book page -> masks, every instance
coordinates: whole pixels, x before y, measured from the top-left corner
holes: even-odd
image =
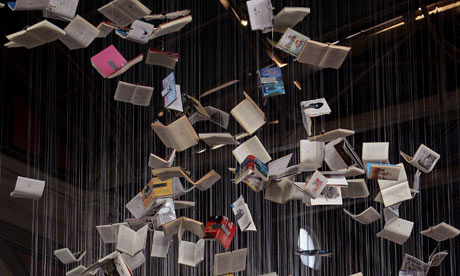
[[[136,252],[134,247],[136,238],[136,232],[130,229],[129,227],[125,226],[120,226],[118,230],[118,234],[117,243],[116,249],[120,251],[128,254],[132,256],[134,256]]]
[[[245,160],[248,155],[252,155],[254,156],[262,162],[265,163],[269,162],[272,159],[262,144],[257,136],[254,136],[243,143],[232,151],[232,153],[237,160],[240,164]]]
[[[177,63],[179,58],[179,54],[175,54],[175,56],[168,55],[168,54],[163,52],[160,50],[149,49],[145,63],[147,64],[165,67],[170,69],[174,69],[176,64]]]
[[[396,165],[396,166],[400,167],[400,171],[398,179],[396,181],[379,179],[377,180],[380,190],[385,189],[404,182],[408,181],[406,171],[403,163],[400,163]]]
[[[133,253],[136,254],[144,249],[146,241],[148,230],[148,225],[146,225],[140,229],[136,232],[136,237],[133,244]]]
[[[414,257],[407,254],[406,253],[401,267],[401,270],[406,271],[417,271],[427,273],[431,265],[424,262],[419,259]]]
[[[385,207],[391,206],[404,201],[412,199],[412,197],[408,182],[404,182],[383,190],[381,190],[381,194]]]
[[[324,160],[327,165],[330,169],[330,170],[335,171],[346,168],[348,167],[347,163],[344,161],[342,157],[337,150],[335,146],[343,141],[343,138],[339,138],[330,142],[325,145],[325,151]]]
[[[328,68],[339,69],[351,49],[350,47],[339,46],[333,45],[329,45],[329,46],[324,56],[319,65],[320,67],[324,68]]]
[[[276,175],[280,174],[284,172],[288,166],[291,160],[293,154],[292,153],[275,160],[268,163],[268,169],[269,175]]]
[[[273,31],[283,33],[287,28],[291,28],[293,27],[303,20],[310,12],[310,8],[302,7],[285,7],[275,16],[274,21],[274,25]]]
[[[18,176],[15,187],[15,190],[9,195],[12,197],[18,197],[34,199],[38,199],[42,197],[45,185],[45,181],[37,180],[35,179]]]
[[[15,11],[26,10],[41,10],[47,7],[48,5],[48,1],[50,0],[16,0],[16,2],[15,2],[11,2],[15,5],[13,6],[8,2],[9,7],[13,10]]]
[[[217,182],[221,179],[221,177],[218,173],[213,170],[211,170],[211,171],[194,183],[192,182],[199,190],[204,191],[208,189]]]
[[[112,225],[99,225],[101,226],[96,226],[96,228],[104,243],[113,243],[117,242],[118,233],[116,235],[112,229]]]
[[[247,248],[243,248],[245,249],[236,250],[232,252],[217,254],[214,257],[214,275],[219,275],[242,271],[246,269],[246,262]]]
[[[154,25],[143,21],[137,20],[131,24],[130,30],[128,33],[127,38],[130,40],[140,43],[144,44],[148,42],[149,40],[149,36],[153,33],[154,29]]]
[[[174,100],[171,104],[167,106],[167,109],[174,110],[179,112],[183,112],[183,105],[182,101],[181,90],[180,85],[175,84],[176,88],[175,90],[176,96],[176,100]]]
[[[205,233],[205,229],[203,223],[186,217],[183,217],[183,227],[184,229],[193,233],[199,237],[201,238],[204,237]]]
[[[425,236],[429,237],[439,242],[452,238],[453,238],[460,234],[460,230],[444,222],[441,223],[435,226],[430,227],[429,229],[421,231],[420,233]]]
[[[439,266],[446,257],[447,257],[448,253],[447,251],[443,251],[434,255],[430,258],[431,266],[435,267]]]
[[[88,47],[99,34],[99,30],[91,24],[81,17],[78,14],[72,21],[65,29],[66,33],[67,34],[59,38],[61,42],[62,42],[71,50],[77,49],[84,48]]]
[[[46,17],[50,15],[48,14],[53,14],[59,16],[57,17],[62,17],[69,20],[69,21],[75,17],[76,12],[79,2],[79,0],[49,0],[49,3],[47,7],[44,11],[44,16]]]
[[[183,241],[179,241],[179,252],[178,263],[181,264],[189,266],[195,267],[197,263],[195,257],[195,247],[196,247],[195,243],[191,242]]]
[[[196,244],[195,251],[195,260],[196,264],[198,264],[203,261],[204,261],[204,255],[205,245],[205,241],[204,239],[200,239]]]
[[[319,197],[326,186],[327,186],[328,180],[328,179],[318,171],[314,171],[316,172],[308,178],[307,179],[306,183],[307,183],[303,190],[306,194],[308,194],[311,198],[315,199]]]
[[[40,46],[48,42],[42,40],[38,37],[35,36],[23,30],[9,35],[7,37],[8,40],[10,40],[10,43],[5,44],[5,46],[12,47],[25,47],[29,49]]]
[[[413,228],[414,223],[400,218],[398,218],[390,223],[386,223],[383,230],[381,232],[377,233],[377,237],[381,237],[402,245],[409,238]]]
[[[188,24],[192,22],[192,17],[193,16],[190,15],[177,19],[161,24],[150,37],[150,39],[154,39],[168,34],[174,33],[179,31]]]
[[[131,103],[131,98],[132,100],[136,87],[136,85],[120,81],[119,80],[118,84],[114,97],[115,100],[124,102],[129,103]]]
[[[241,231],[243,231],[248,228],[251,223],[251,220],[248,215],[249,211],[242,195],[232,204],[232,209],[235,216],[235,221],[237,221]]]
[[[151,153],[150,156],[149,160],[148,165],[150,168],[166,168],[171,167],[172,163],[174,162],[175,158],[176,151],[174,149],[173,151],[168,159],[169,160],[166,160],[156,155]]]
[[[368,179],[375,179],[384,180],[397,181],[400,175],[400,173],[401,167],[394,165],[380,164],[368,163]]]
[[[183,219],[182,217],[170,222],[169,222],[164,225],[163,226],[163,230],[166,237],[170,237],[178,233],[182,223]]]
[[[369,192],[368,188],[364,179],[347,179],[348,187],[342,187],[342,194],[343,198],[366,198],[369,196]]]
[[[262,110],[258,107],[246,93],[244,93],[246,99],[241,102],[231,110],[231,114],[238,122],[249,135],[251,135],[254,133],[266,123],[266,119],[265,115]]]
[[[319,66],[324,56],[328,49],[328,45],[320,42],[314,41],[310,39],[306,41],[305,45],[302,49],[297,57],[296,61],[303,63],[312,65]]]
[[[126,207],[135,218],[139,219],[151,214],[152,210],[154,206],[152,205],[149,209],[145,209],[143,205],[143,199],[142,194],[140,191],[136,196],[131,199],[126,205]]]
[[[146,261],[146,259],[143,253],[144,252],[140,252],[135,255],[136,256],[131,256],[127,254],[123,253],[121,254],[123,258],[130,270],[134,270],[143,265]]]
[[[212,147],[220,145],[239,145],[240,143],[234,139],[234,137],[229,133],[200,133],[199,136],[200,140],[203,140],[208,146]]]
[[[345,213],[350,216],[355,220],[361,223],[366,225],[371,223],[381,218],[380,214],[372,207],[369,207],[364,211],[357,215],[354,215],[347,210],[345,208],[344,211]]]
[[[153,237],[152,244],[151,257],[166,258],[169,250],[170,242],[170,238],[166,237],[163,231],[154,231],[154,235]]]
[[[431,149],[426,146],[422,144],[421,144],[417,151],[416,152],[413,158],[409,163],[425,173],[428,173],[432,171],[437,162],[440,158],[440,155]]]
[[[383,163],[388,164],[389,162],[389,143],[387,142],[383,142],[369,143],[365,142],[364,144],[363,142],[362,155],[362,160],[364,163],[365,167],[367,167],[367,163]]]
[[[102,22],[98,25],[97,29],[99,30],[99,34],[98,34],[97,38],[104,38],[108,36],[113,30],[117,28],[117,27],[107,22]]]
[[[62,248],[64,249],[59,249],[54,251],[54,255],[64,264],[69,264],[77,261],[71,251],[67,248]]]
[[[307,140],[300,140],[300,160],[299,162],[302,170],[319,169],[322,165],[324,160],[325,152],[325,146],[324,142],[315,142]]]
[[[127,71],[136,64],[142,61],[143,59],[143,55],[140,55],[135,58],[129,61],[128,63],[117,70],[112,74],[109,76],[107,77],[110,79],[114,78],[118,76],[119,76]]]
[[[264,28],[268,28],[273,26],[273,13],[272,6],[270,0],[252,0],[246,2],[250,21],[251,28],[254,32],[254,30],[263,30]]]
[[[199,138],[186,116],[183,116],[179,119],[178,119],[166,127],[158,122],[152,123],[152,127],[155,132],[159,137],[162,142],[168,147],[173,147],[179,152],[183,151],[197,144],[198,144]]]
[[[138,19],[140,19],[152,12],[139,1],[133,0],[115,0],[97,10],[109,19],[116,24],[122,27],[125,27],[133,22]]]
[[[27,32],[45,42],[51,42],[56,40],[62,36],[66,34],[66,32],[57,26],[51,23],[46,20],[41,21],[41,22],[34,25],[26,29]]]
[[[137,85],[135,89],[134,95],[131,101],[132,104],[142,106],[149,106],[150,104],[154,89],[153,87],[149,87],[145,86]]]

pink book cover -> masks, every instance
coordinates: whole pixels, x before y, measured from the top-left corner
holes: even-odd
[[[92,57],[91,58],[91,63],[97,70],[100,74],[107,78],[115,72],[120,69],[128,63],[122,55],[118,51],[113,45],[111,45],[105,49]]]

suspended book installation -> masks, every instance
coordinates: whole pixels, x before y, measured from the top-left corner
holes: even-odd
[[[9,196],[16,198],[23,198],[37,200],[41,198],[42,197],[45,186],[45,181],[22,177],[18,177],[16,183],[15,190],[9,194],[11,195]]]
[[[4,45],[7,47],[24,47],[30,49],[52,42],[58,39],[66,34],[64,30],[46,20],[44,20],[27,28],[26,29],[9,35],[8,34],[6,38],[10,41]]]
[[[120,81],[119,81],[114,97],[115,100],[141,106],[149,106],[153,92],[154,88],[152,87],[145,86],[132,84]]]
[[[112,22],[121,27],[125,27],[137,20],[142,18],[147,15],[151,13],[151,10],[149,9],[143,4],[138,0],[114,0],[103,6],[97,10],[106,17]]]
[[[111,79],[121,75],[131,68],[133,66],[143,60],[143,56],[142,54],[133,59],[128,62],[118,51],[113,45],[111,45],[105,49],[92,57],[91,58],[91,63],[93,67],[97,70],[102,77]]]

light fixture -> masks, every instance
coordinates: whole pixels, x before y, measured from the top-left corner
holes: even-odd
[[[240,21],[242,26],[246,27],[248,25],[248,21],[246,20],[242,20]]]

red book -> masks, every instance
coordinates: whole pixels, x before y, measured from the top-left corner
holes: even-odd
[[[234,225],[228,217],[222,216],[217,216],[213,217],[210,217],[206,225],[205,232],[205,237],[203,238],[210,239],[214,239],[219,240],[221,244],[225,247],[226,251],[229,248],[236,231],[236,225]]]

